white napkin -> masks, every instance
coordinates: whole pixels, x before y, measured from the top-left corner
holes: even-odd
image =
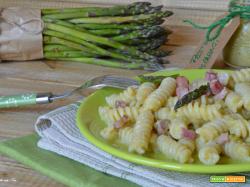
[[[183,173],[179,172],[169,171],[144,166],[131,163],[113,156],[101,150],[90,143],[84,138],[77,127],[75,120],[76,116],[76,113],[80,103],[76,103],[55,110],[39,117],[35,125],[36,132],[40,135],[41,138],[38,143],[39,147],[56,153],[74,160],[100,171],[108,174],[128,180],[142,186],[149,187],[175,187],[184,186],[186,187],[191,186],[193,187],[204,186],[208,187],[213,186],[220,186],[224,187],[233,186],[250,186],[249,182],[246,184],[224,183],[210,183],[208,178],[212,175]],[[238,173],[232,175],[243,175],[248,176],[248,180],[250,180],[250,173]]]

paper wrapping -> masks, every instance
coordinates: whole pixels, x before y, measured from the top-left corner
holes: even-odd
[[[0,9],[0,58],[2,60],[7,60],[5,61],[14,60],[19,61],[40,59],[43,58],[43,46],[42,37],[43,23],[41,19],[41,12],[39,9],[35,9],[18,7],[12,7],[10,8],[4,8]]]

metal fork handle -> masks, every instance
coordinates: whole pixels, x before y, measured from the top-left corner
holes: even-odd
[[[8,96],[1,96],[0,99],[0,108],[8,108],[24,106],[29,105],[40,104],[44,104],[52,102],[50,99],[53,94],[51,93],[27,93],[25,94],[14,95]]]
[[[25,106],[30,105],[41,104],[45,104],[53,102],[55,100],[65,98],[80,90],[87,88],[89,88],[93,86],[93,82],[91,80],[86,82],[82,85],[83,86],[78,87],[71,91],[63,93],[64,94],[59,95],[55,95],[50,92],[48,93],[28,93],[15,95],[5,96],[0,96],[0,108],[9,108]]]

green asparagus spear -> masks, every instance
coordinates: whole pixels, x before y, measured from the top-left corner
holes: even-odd
[[[133,16],[115,17],[100,17],[82,18],[78,18],[69,20],[70,22],[78,24],[81,23],[102,23],[100,24],[107,23],[116,23],[121,24],[119,23],[134,22],[142,22],[146,20],[159,19],[163,19],[161,18],[167,17],[173,14],[169,11],[161,11],[151,14],[142,14]]]
[[[163,23],[165,21],[162,19],[155,19],[157,20],[140,23],[136,23],[120,24],[104,24],[100,23],[100,24],[93,23],[77,24],[77,26],[90,30],[95,30],[110,29],[114,29],[131,30],[139,30],[156,25],[159,25]]]
[[[89,31],[83,28],[79,27],[79,26],[69,22],[62,20],[56,20],[42,17],[44,18],[42,18],[45,24],[46,23],[52,23],[63,26],[79,31],[83,32],[87,32],[88,33]]]
[[[153,50],[154,49],[158,48],[162,45],[165,44],[167,39],[166,40],[166,36],[162,36],[162,37],[155,39],[151,40],[151,42],[150,42],[136,46],[137,49],[141,51]]]
[[[46,59],[53,60],[58,60],[69,61],[82,62],[87,64],[91,64],[105,66],[115,68],[133,69],[143,69],[148,66],[147,65],[147,64],[130,63],[126,63],[115,60],[104,59],[92,58],[87,58],[82,57],[78,58],[48,58]]]
[[[159,36],[159,35],[155,37],[149,38],[136,38],[122,41],[122,43],[126,44],[127,45],[138,46],[138,45],[151,43],[155,40],[159,40],[160,37],[162,41],[163,39],[162,43],[163,41],[164,43],[167,38],[167,36],[164,32],[163,34]]]
[[[146,52],[149,54],[159,57],[163,57],[167,56],[171,54],[171,51],[163,50],[165,51],[161,50],[147,50]]]
[[[98,8],[91,10],[86,11],[77,9],[73,11],[69,12],[61,12],[47,15],[43,16],[46,18],[57,19],[67,19],[80,18],[91,17],[110,16],[118,16],[135,15],[145,13],[153,13],[157,11],[160,11],[162,7],[161,6],[155,7],[150,7],[149,3],[143,2],[137,2],[129,5],[112,7],[108,8]]]
[[[138,50],[145,51],[145,52],[154,56],[160,57],[163,56],[167,56],[165,54],[161,53],[162,55],[156,52],[157,53],[152,52],[155,51],[152,49],[155,49],[159,47],[164,44],[167,40],[167,36],[165,34],[157,38],[147,39],[136,38],[136,39],[124,41],[123,42],[130,45],[135,45],[135,46]],[[125,51],[117,50],[113,50],[119,53],[125,54],[126,55],[130,55]]]
[[[101,29],[97,30],[88,30],[88,32],[96,35],[105,36],[111,36],[123,34],[128,32],[127,30],[119,29]]]
[[[125,38],[133,39],[137,37],[151,37],[154,35],[161,34],[159,33],[163,32],[163,27],[160,31],[159,26],[148,26],[150,27],[142,26],[137,26],[139,27],[135,27],[134,26],[135,30],[131,29],[130,30],[122,28],[120,29],[115,28],[111,29],[94,29],[86,31],[88,32],[96,35],[105,36],[118,35],[122,34],[127,33],[130,31],[134,31],[133,32],[126,35],[117,36],[118,38],[114,40],[119,41],[123,41],[128,39]],[[78,30],[82,30],[79,27],[78,25]],[[75,26],[74,26],[75,28],[77,27]]]
[[[151,82],[157,84],[157,85],[161,83],[163,79],[168,78],[166,77],[170,77],[175,78],[179,76],[179,74],[172,74],[174,75],[166,76],[148,76],[140,75],[138,76],[139,80],[139,81],[141,84],[145,82]]]
[[[134,46],[136,46],[142,44],[146,44],[152,41],[150,40],[152,39],[144,38],[133,38],[135,39],[130,39],[122,41],[121,43],[123,43],[127,45]]]
[[[104,13],[108,13],[112,16],[118,15],[120,14],[125,15],[127,11],[131,11],[131,9],[137,12],[139,13],[137,14],[143,13],[144,9],[150,7],[151,3],[147,2],[136,2],[131,4],[125,5],[119,5],[111,7],[90,7],[72,8],[54,9],[44,9],[42,10],[42,14],[46,15],[47,14],[55,14],[60,13],[58,14],[71,13],[76,13],[80,12],[85,14],[93,12],[95,14],[91,15],[90,13],[90,16],[97,16]],[[101,16],[103,16],[102,14]]]
[[[97,36],[83,32],[77,31],[75,30],[64,26],[51,23],[45,23],[45,27],[54,31],[57,31],[67,35],[70,37],[75,37],[83,40],[101,44],[109,46],[115,48],[125,51],[128,51],[129,54],[135,55],[139,58],[147,60],[154,62],[160,62],[160,59],[146,53],[144,53],[140,51],[133,47],[130,47],[118,42],[111,40],[111,39],[98,36]]]
[[[146,29],[140,30],[138,30],[134,31],[127,34],[124,34],[112,37],[112,39],[116,41],[121,41],[119,42],[123,41],[136,38],[146,38],[153,37],[157,35],[159,35],[163,33],[164,33],[165,30],[162,27],[158,26],[154,26]]]
[[[75,43],[70,41],[55,37],[45,36],[44,35],[43,40],[44,44],[59,44],[75,49],[86,52],[89,52],[89,48],[87,48],[84,46],[80,44]],[[95,51],[91,51],[94,53],[95,53]]]
[[[64,34],[59,32],[48,30],[44,30],[43,34],[55,37],[59,37],[59,38],[67,40],[73,42],[77,44],[80,44],[86,46],[90,52],[94,50],[96,54],[98,54],[101,56],[108,56],[113,57],[119,59],[121,59],[128,62],[143,63],[144,63],[144,61],[140,59],[131,58],[122,54],[113,52],[99,47],[91,43],[84,41],[86,40],[79,39],[75,37]],[[86,50],[85,51],[86,53]]]
[[[57,51],[55,52],[60,51],[76,51],[76,49],[66,46],[57,44],[48,44],[43,46],[43,51],[47,51],[48,52],[53,51]]]
[[[188,93],[182,97],[182,98],[178,100],[174,107],[175,112],[178,108],[179,108],[197,99],[203,95],[209,92],[210,88],[208,83],[207,85],[203,85],[193,91]]]
[[[47,52],[49,51],[44,51],[44,57],[47,58],[70,58],[85,57],[92,57],[94,58],[99,56],[94,54],[81,51],[53,51]]]
[[[46,30],[46,28],[43,32],[44,35],[52,36],[76,43],[76,44],[80,44],[84,46],[89,50],[90,49],[94,50],[99,53],[104,54],[102,55],[106,54],[105,50],[102,49],[95,45],[84,40],[82,40],[78,38],[65,34],[64,33],[51,30]]]
[[[126,44],[132,45],[139,50],[144,51],[149,54],[159,57],[160,56],[165,56],[167,55],[160,55],[159,53],[155,53],[154,54],[153,49],[155,49],[166,43],[167,39],[166,40],[167,36],[165,35],[163,35],[157,38],[144,39],[142,38],[136,38],[132,40],[127,40],[122,42]],[[126,54],[124,55],[128,55],[130,54],[126,51],[116,50],[113,50],[119,53]]]
[[[172,52],[168,51],[164,50],[165,51],[159,50],[147,50],[146,52],[149,54],[151,54],[155,56],[160,58],[163,57],[167,56]],[[129,56],[126,51],[114,50],[110,49],[110,51],[111,51],[123,54]],[[131,58],[133,57],[132,55]],[[161,63],[163,63],[162,61]]]

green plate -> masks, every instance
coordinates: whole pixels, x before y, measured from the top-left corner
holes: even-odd
[[[87,138],[91,143],[103,150],[113,155],[128,161],[143,165],[159,168],[170,170],[185,172],[202,173],[222,173],[243,172],[250,171],[250,162],[246,163],[239,162],[226,158],[222,158],[219,164],[210,166],[204,165],[197,161],[192,164],[181,164],[169,159],[165,158],[162,154],[158,153],[154,153],[143,155],[139,155],[135,153],[129,153],[125,147],[116,143],[110,143],[105,140],[100,136],[100,132],[106,125],[101,120],[98,113],[98,107],[106,104],[105,97],[111,94],[120,92],[120,90],[111,88],[106,88],[97,91],[84,100],[79,109],[77,113],[77,124],[83,136]],[[204,77],[205,70],[194,69],[196,70],[165,71],[161,72],[153,73],[153,75],[170,75],[178,73],[187,77],[191,80],[202,77]]]

